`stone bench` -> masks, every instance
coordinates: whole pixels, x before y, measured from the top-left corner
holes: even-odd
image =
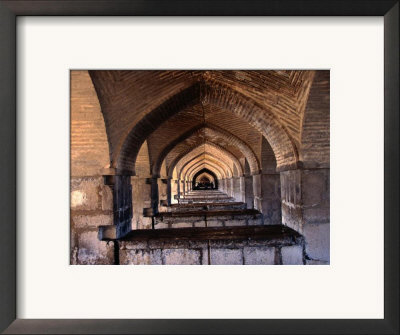
[[[263,217],[261,213],[252,209],[246,209],[244,210],[231,210],[195,211],[172,212],[160,213],[155,217],[155,229],[175,228],[196,227],[219,227],[238,226],[263,225]]]
[[[133,230],[120,241],[120,264],[133,265],[147,264],[184,265],[267,265],[305,265],[304,240],[299,233],[285,226],[277,225],[273,226],[220,227],[210,228],[192,228],[149,230]]]
[[[219,203],[228,202],[234,202],[235,200],[234,198],[230,197],[228,198],[195,198],[197,199],[191,198],[181,198],[178,200],[180,204],[181,203],[194,203],[198,202],[202,203],[206,203],[221,202]]]
[[[197,210],[219,210],[242,209],[246,209],[246,204],[242,202],[214,203],[209,203],[205,202],[207,203],[197,203],[177,204],[173,204],[167,209],[171,212],[180,212]]]

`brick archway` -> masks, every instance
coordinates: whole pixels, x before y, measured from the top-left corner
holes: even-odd
[[[218,189],[218,179],[216,175],[210,170],[206,168],[204,168],[200,170],[193,176],[192,187],[194,190],[195,188],[195,184],[197,179],[200,179],[201,176],[207,174],[213,178],[213,182],[215,190],[216,189]]]
[[[170,143],[164,148],[153,167],[153,175],[159,175],[162,163],[166,156],[173,151],[176,146],[198,133],[204,133],[207,143],[213,143],[213,141],[209,141],[207,137],[217,137],[221,138],[231,145],[232,145],[238,148],[248,160],[252,173],[258,173],[260,169],[260,166],[257,158],[253,151],[244,141],[230,133],[214,125],[204,124],[193,128],[186,132]],[[170,165],[168,175],[171,176],[173,170],[179,160],[188,153],[191,149],[187,150],[176,157]],[[224,147],[223,149],[228,152]]]
[[[134,174],[136,157],[141,145],[148,136],[159,126],[170,117],[188,106],[200,103],[213,105],[228,110],[237,115],[257,129],[270,143],[276,157],[278,170],[295,168],[297,165],[298,156],[296,147],[283,127],[273,113],[259,106],[253,101],[241,95],[240,93],[222,86],[211,86],[204,83],[197,83],[175,95],[147,114],[138,122],[132,128],[121,145],[120,150],[117,149],[113,156],[112,166],[121,171],[126,171]]]

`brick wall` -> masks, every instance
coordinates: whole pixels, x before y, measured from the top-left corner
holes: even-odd
[[[97,237],[97,229],[99,225],[113,225],[112,191],[104,182],[102,175],[103,171],[109,164],[109,154],[107,137],[103,117],[94,87],[87,71],[71,71],[71,146],[70,213],[71,246],[70,259],[71,264],[113,264],[113,246],[99,241]]]

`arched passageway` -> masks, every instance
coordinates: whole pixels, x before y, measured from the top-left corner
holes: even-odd
[[[209,189],[213,190],[214,189],[218,189],[218,179],[214,172],[206,168],[204,168],[194,174],[192,181],[192,189],[194,190],[198,190],[202,189],[206,190]]]
[[[251,259],[256,263],[278,263],[293,256],[294,262],[305,264],[329,264],[329,71],[216,71],[72,71],[71,82],[71,221],[72,237],[71,256],[75,264],[106,263],[117,254],[125,254],[124,262],[141,262],[121,249],[119,244],[136,234],[159,234],[151,231],[180,228],[191,228],[196,235],[204,228],[207,234],[219,228],[222,236],[230,227],[251,239],[257,230],[248,227],[282,227],[300,236],[298,245],[275,244],[273,256],[243,256],[250,249],[242,250],[242,261]],[[86,222],[96,222],[101,240],[114,240],[114,251],[104,246],[104,242],[92,239],[92,230],[81,224],[82,220]],[[207,247],[207,263],[219,262],[212,258],[212,248]],[[161,262],[167,264],[169,259],[161,249]],[[149,255],[148,262],[157,264]]]

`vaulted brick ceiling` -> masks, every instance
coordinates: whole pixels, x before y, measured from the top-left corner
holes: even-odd
[[[222,167],[232,175],[235,169],[243,175],[243,170],[237,158],[217,145],[213,143],[205,143],[193,149],[181,158],[176,165],[178,173],[183,178],[188,170],[196,165],[210,163],[217,166]],[[169,168],[169,173],[172,177],[172,170],[175,166],[171,165]]]
[[[110,148],[111,167],[134,172],[136,159],[143,142],[147,141],[151,170],[165,160],[167,169],[175,164],[178,169],[183,167],[175,162],[200,144],[205,142],[217,144],[236,161],[241,161],[240,171],[244,170],[245,157],[249,162],[249,154],[244,152],[244,147],[249,148],[259,166],[262,160],[262,137],[267,138],[270,151],[274,156],[274,166],[279,169],[295,167],[299,159],[302,137],[302,125],[308,97],[316,71],[291,71],[89,71],[98,95],[104,117]],[[204,129],[205,124],[235,136],[243,142],[241,146],[211,132],[198,132],[179,140],[184,135],[194,129]],[[309,132],[313,131],[314,122],[311,115],[309,123]],[[329,92],[329,81],[322,89],[323,93]],[[314,152],[310,149],[305,157],[313,158]],[[317,87],[315,97],[317,102],[319,92]]]

